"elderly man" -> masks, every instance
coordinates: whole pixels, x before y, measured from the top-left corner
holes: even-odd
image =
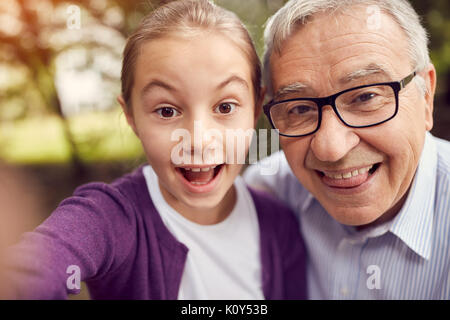
[[[298,216],[309,254],[308,277],[309,297],[315,299],[450,299],[450,143],[433,137],[429,132],[433,125],[433,100],[436,84],[435,69],[429,59],[426,34],[414,9],[406,0],[363,0],[343,1],[321,0],[291,0],[269,20],[266,30],[265,77],[267,89],[271,99],[264,110],[274,128],[278,129],[283,152],[276,153],[262,161],[263,166],[279,162],[277,175],[261,176],[257,165],[250,167],[245,174],[246,181],[257,187],[267,189],[290,205]]]

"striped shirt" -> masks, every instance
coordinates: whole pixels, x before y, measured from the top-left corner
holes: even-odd
[[[404,205],[395,218],[385,224],[359,231],[352,227],[340,224],[330,216],[320,204],[299,182],[289,167],[283,152],[276,153],[247,169],[244,175],[245,180],[250,184],[270,191],[289,205],[297,213],[309,255],[308,270],[308,289],[310,299],[450,299],[450,142],[436,138],[427,132],[424,146],[416,174]],[[261,175],[258,169],[275,165],[279,167],[275,175]]]

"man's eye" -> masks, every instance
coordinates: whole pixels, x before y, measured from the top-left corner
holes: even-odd
[[[289,114],[304,114],[313,111],[313,107],[306,105],[298,105],[289,109]]]
[[[179,113],[177,110],[171,107],[164,107],[156,110],[156,113],[162,118],[172,118],[178,115]]]
[[[367,92],[359,95],[351,102],[354,103],[358,103],[363,102],[363,103],[368,101],[376,97],[378,95],[376,94],[371,92]]]
[[[215,112],[217,112],[223,114],[227,114],[231,113],[235,110],[236,106],[236,104],[232,103],[221,103],[216,107]]]

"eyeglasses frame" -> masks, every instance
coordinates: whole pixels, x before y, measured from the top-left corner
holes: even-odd
[[[274,129],[278,130],[279,135],[287,137],[301,137],[313,134],[319,130],[322,120],[322,108],[325,106],[330,105],[335,113],[343,124],[352,128],[364,128],[379,125],[392,119],[397,115],[399,107],[399,92],[411,82],[417,74],[416,70],[400,81],[375,83],[373,84],[359,86],[347,89],[326,97],[312,98],[296,98],[277,101],[272,100],[263,106],[263,110],[271,125]],[[391,87],[394,92],[396,105],[394,114],[387,119],[370,125],[358,126],[349,125],[344,121],[339,113],[335,104],[337,98],[341,95],[350,91],[380,85],[386,85]],[[313,131],[309,133],[300,135],[290,135],[281,133],[275,126],[270,115],[270,109],[275,106],[282,103],[291,102],[294,101],[311,101],[317,104],[318,110],[318,121],[317,128]]]

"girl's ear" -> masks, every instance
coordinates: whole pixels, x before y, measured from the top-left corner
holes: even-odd
[[[260,95],[257,100],[255,106],[255,117],[254,119],[256,124],[261,114],[262,110],[262,108],[266,92],[266,87],[262,87],[260,93]]]
[[[127,122],[132,129],[134,133],[138,136],[138,132],[137,132],[135,123],[131,108],[131,107],[132,106],[128,107],[122,95],[117,96],[117,100],[121,106],[124,113],[126,117]]]

